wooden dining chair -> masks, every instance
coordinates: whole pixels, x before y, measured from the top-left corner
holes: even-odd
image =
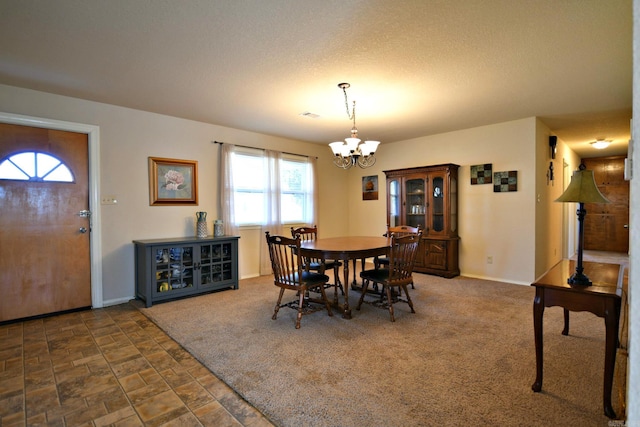
[[[396,237],[400,237],[411,234],[418,234],[421,228],[417,227],[413,227],[404,225],[391,227],[387,224],[387,232],[383,235],[388,238],[392,233],[396,235]],[[374,262],[375,268],[388,268],[389,264],[389,257],[375,257]],[[412,281],[411,285],[412,289],[416,289]]]
[[[392,241],[389,254],[389,268],[375,268],[370,270],[366,270],[360,273],[363,283],[362,292],[359,300],[356,309],[360,310],[370,283],[382,285],[382,289],[378,300],[373,302],[372,305],[384,308],[388,308],[392,322],[395,322],[393,304],[397,302],[404,302],[408,304],[412,313],[416,313],[406,285],[413,283],[412,273],[422,232],[419,230],[417,234],[409,234],[399,237],[392,233],[391,235]],[[402,299],[401,294],[398,290],[403,290],[406,299]]]
[[[338,289],[341,290],[342,295],[344,295],[344,290],[339,275],[339,268],[343,264],[337,260],[327,260],[311,258],[304,259],[304,268],[308,271],[313,271],[323,274],[327,269],[331,270],[332,268],[334,275],[334,283],[332,284],[328,283],[324,288],[334,287],[334,302],[337,303],[338,297]],[[301,242],[317,240],[318,229],[317,226],[304,226],[296,228],[291,227],[291,234],[293,238],[300,237]]]
[[[295,306],[298,310],[295,327],[299,330],[302,316],[320,310],[325,307],[329,316],[333,315],[325,290],[325,286],[329,279],[327,275],[304,270],[300,250],[300,237],[293,239],[282,236],[271,236],[269,232],[265,232],[274,278],[274,285],[280,288],[279,296],[271,319],[276,320],[279,309],[286,306],[294,307],[292,303],[282,303],[283,294],[285,290],[292,290],[297,292],[297,302]],[[317,288],[323,298],[320,302],[306,297],[308,291]],[[320,308],[314,307],[311,303],[321,304]]]

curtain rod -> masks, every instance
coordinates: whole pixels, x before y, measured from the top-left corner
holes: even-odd
[[[265,151],[267,149],[262,148],[252,147],[244,145],[233,144],[239,147],[254,149]],[[284,152],[280,152],[283,154],[293,155],[297,156],[306,157],[308,158],[313,156],[298,154],[299,153]],[[223,145],[224,143],[225,142],[216,141],[212,141],[213,143]],[[317,155],[314,159],[318,159]]]

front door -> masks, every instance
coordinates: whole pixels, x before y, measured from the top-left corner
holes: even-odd
[[[4,171],[17,171],[18,179],[0,179],[0,321],[5,321],[87,307],[91,306],[90,247],[90,217],[79,213],[89,209],[89,180],[88,139],[87,134],[9,124],[0,124],[0,167],[3,161],[15,159],[5,164]],[[59,174],[60,169],[49,175],[45,175],[58,159],[68,170],[68,174]]]
[[[611,203],[605,204],[585,204],[586,214],[584,221],[584,249],[589,250],[628,253],[629,249],[629,199],[630,191],[629,181],[624,180],[624,156],[582,159],[586,168],[593,171],[594,179],[599,190]]]

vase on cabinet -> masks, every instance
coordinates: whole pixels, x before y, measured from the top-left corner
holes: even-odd
[[[196,237],[199,238],[205,238],[208,236],[208,232],[206,219],[207,213],[205,212],[196,212],[197,221],[196,224]]]

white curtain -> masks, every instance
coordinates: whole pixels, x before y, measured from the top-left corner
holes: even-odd
[[[319,196],[318,192],[317,167],[317,157],[308,157],[307,162],[309,166],[310,179],[308,180],[310,187],[308,193],[308,199],[305,204],[306,208],[305,217],[305,221],[311,226],[317,225],[318,217],[318,204]]]
[[[265,275],[272,274],[271,263],[265,236],[265,232],[269,231],[271,235],[285,235],[281,217],[281,196],[280,173],[280,165],[281,153],[270,150],[265,150],[265,156],[264,160],[266,164],[264,170],[264,203],[265,221],[262,225],[261,235],[260,264],[260,274]]]
[[[235,151],[235,145],[229,144],[221,144],[220,169],[220,180],[221,184],[220,188],[221,212],[221,218],[223,221],[225,235],[235,236],[239,235],[239,230],[235,220],[234,188],[233,179],[232,158]]]
[[[282,225],[281,200],[280,165],[282,153],[270,150],[265,150],[264,163],[264,175],[262,180],[264,193],[263,210],[265,214],[265,221],[261,224],[260,249],[260,275],[267,275],[272,274],[271,263],[266,242],[265,234],[266,230],[272,235],[290,235],[290,230]],[[220,160],[220,182],[221,216],[224,223],[225,235],[239,235],[239,229],[235,221],[233,169],[233,156],[236,150],[236,146],[229,144],[222,144]],[[317,210],[318,202],[316,157],[307,157],[309,168],[309,187],[305,205],[304,220],[310,225],[317,225]]]

